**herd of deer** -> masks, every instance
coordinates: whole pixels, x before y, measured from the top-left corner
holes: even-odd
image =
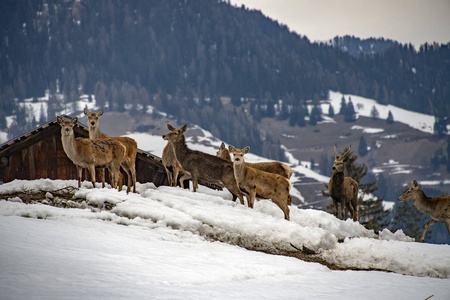
[[[162,162],[167,173],[168,181],[170,186],[176,186],[178,181],[184,189],[183,182],[188,179],[192,180],[194,193],[198,188],[199,179],[209,183],[222,185],[232,194],[234,202],[238,197],[243,206],[245,196],[249,207],[254,208],[255,198],[264,199],[270,199],[283,211],[285,220],[289,220],[289,206],[291,202],[290,190],[291,186],[290,179],[293,171],[288,165],[278,162],[246,163],[243,156],[249,152],[249,147],[238,149],[230,145],[226,148],[224,143],[221,144],[216,156],[192,149],[187,146],[184,134],[187,129],[186,125],[176,128],[167,123],[170,132],[163,135],[163,139],[169,141],[163,151]],[[89,138],[75,138],[73,129],[78,120],[77,116],[70,121],[58,116],[57,121],[61,127],[62,142],[64,150],[71,161],[76,165],[78,173],[78,186],[81,186],[82,169],[87,167],[94,187],[96,182],[95,173],[95,168],[107,168],[110,172],[112,187],[122,189],[122,179],[120,168],[128,175],[127,193],[131,191],[136,192],[136,171],[135,166],[137,151],[137,144],[134,139],[127,137],[111,137],[100,133],[99,117],[103,115],[103,110],[93,114],[84,108],[84,113],[88,117],[89,133]],[[345,207],[349,211],[352,219],[358,222],[358,183],[353,179],[345,175],[345,164],[349,158],[350,148],[341,156],[337,154],[335,145],[334,150],[335,156],[332,175],[328,185],[330,195],[333,201],[336,216],[345,219]],[[432,219],[425,225],[420,241],[424,240],[428,227],[438,222],[445,223],[450,235],[450,196],[427,197],[414,179],[411,187],[399,198],[399,202],[412,201],[419,210],[429,215]],[[104,175],[103,171],[102,186],[105,186]],[[230,153],[234,156],[232,161]]]

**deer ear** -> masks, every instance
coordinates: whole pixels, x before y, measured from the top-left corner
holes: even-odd
[[[244,154],[245,154],[249,153],[250,147],[248,146],[243,149]]]
[[[58,124],[61,124],[62,122],[62,118],[59,116],[57,116],[57,120]]]
[[[419,186],[417,181],[415,180],[413,180],[411,184],[412,184],[412,187],[417,188]]]
[[[187,128],[187,124],[185,124],[182,128],[181,126],[181,131],[184,133],[185,132]]]
[[[230,152],[234,154],[235,152],[235,148],[231,145],[229,145],[228,148]]]
[[[98,114],[99,114],[99,116],[103,115],[104,111],[104,109],[101,109]]]
[[[87,115],[88,115],[89,111],[85,108],[84,109],[84,114]]]
[[[171,131],[175,129],[173,126],[168,123],[167,126],[167,128]]]
[[[225,145],[223,141],[220,146],[220,149],[225,149]]]

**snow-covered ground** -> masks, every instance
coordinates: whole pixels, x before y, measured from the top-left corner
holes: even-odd
[[[335,113],[339,112],[343,95],[347,103],[351,97],[351,99],[357,116],[371,117],[371,110],[375,107],[379,114],[378,118],[386,120],[390,110],[395,121],[402,123],[421,131],[428,133],[433,134],[434,130],[434,124],[435,120],[434,116],[410,111],[391,105],[383,105],[374,100],[354,95],[348,95],[337,92],[330,91],[329,95],[330,99],[329,103],[333,106]],[[322,109],[323,113],[328,111],[328,104],[323,104]]]
[[[152,183],[138,184],[138,194],[128,194],[108,188],[93,188],[88,181],[73,196],[78,200],[68,204],[76,208],[62,208],[41,204],[24,204],[17,198],[0,201],[0,283],[1,299],[242,299],[422,299],[434,295],[433,299],[450,299],[450,246],[415,243],[400,231],[394,234],[386,230],[378,236],[352,220],[342,221],[322,211],[291,208],[291,221],[284,220],[282,211],[270,201],[257,201],[253,210],[230,201],[231,195],[226,191],[216,191],[201,187],[197,193],[179,188],[165,187],[156,188]],[[295,258],[268,254],[243,248],[267,250],[293,250],[290,243],[299,247],[306,246],[331,262],[360,268],[383,269],[392,272],[372,271],[332,271],[321,264],[301,261]],[[19,191],[43,190],[50,191],[77,184],[75,180],[69,181],[43,179],[34,181],[14,181],[0,186],[0,193]],[[105,203],[115,204],[111,210],[101,210]]]

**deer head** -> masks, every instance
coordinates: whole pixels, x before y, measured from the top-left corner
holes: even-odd
[[[90,128],[94,128],[98,127],[98,121],[99,117],[103,115],[104,111],[102,108],[98,113],[94,113],[90,112],[85,108],[84,109],[84,113],[88,118],[88,123],[90,127]]]
[[[345,170],[345,163],[346,163],[348,159],[348,155],[351,149],[351,144],[348,150],[340,157],[339,156],[336,152],[336,148],[337,146],[335,144],[334,148],[335,158],[334,163],[332,169],[335,172],[344,172]]]
[[[237,149],[234,147],[230,145],[229,144],[229,149],[230,153],[232,153],[234,158],[234,162],[236,165],[240,165],[244,163],[244,158],[243,156],[249,152],[250,147],[248,147],[248,146],[241,150],[242,149]]]
[[[222,158],[224,159],[231,160],[230,156],[230,152],[229,151],[226,147],[224,142],[222,142],[219,149],[216,154],[217,156]]]
[[[407,201],[416,200],[416,198],[419,198],[420,190],[418,183],[415,179],[411,183],[411,187],[407,189],[405,193],[401,196],[398,199],[399,202],[403,202]]]
[[[57,121],[58,123],[61,127],[61,131],[64,136],[70,136],[74,134],[73,131],[73,127],[77,124],[78,118],[76,117],[74,118],[70,121],[66,120],[59,116],[57,116]]]
[[[166,140],[170,142],[173,142],[179,140],[183,135],[187,128],[187,126],[186,124],[180,128],[178,129],[169,124],[167,124],[167,128],[171,131],[169,133],[162,136],[164,140]]]

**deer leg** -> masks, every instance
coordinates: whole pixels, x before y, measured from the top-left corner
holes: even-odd
[[[190,174],[193,175],[191,179],[193,183],[193,190],[195,193],[198,188],[198,176],[195,174]]]
[[[172,181],[173,185],[173,186],[177,186],[177,182],[179,173],[179,169],[176,167],[174,167],[174,170],[172,175],[173,177]],[[181,186],[181,181],[180,184]]]
[[[102,179],[101,177],[102,181],[102,188],[105,188],[105,168],[101,168],[100,175],[101,173]]]
[[[428,228],[429,227],[437,223],[438,223],[438,222],[432,219],[429,222],[424,225],[424,230],[421,236],[420,241],[421,242],[423,242],[425,238],[426,233]]]
[[[353,202],[354,219],[353,217],[354,222],[355,221],[359,221],[359,217],[357,205],[357,201],[356,200],[354,204]]]
[[[78,188],[81,188],[81,180],[83,168],[82,168],[78,166],[77,165],[78,184]]]
[[[256,195],[256,189],[252,189],[249,194],[249,199],[247,199],[248,201],[248,207],[252,208],[252,209],[254,208],[254,204]]]
[[[93,183],[93,188],[95,188],[95,179],[96,181],[95,174],[95,167],[93,164],[88,167],[88,169],[90,174],[92,185]]]
[[[127,195],[131,190],[132,182],[132,178],[131,169],[128,164],[129,163],[125,163],[121,165],[122,168],[125,172],[127,176]],[[119,182],[119,188],[121,191],[122,186],[121,182]]]
[[[166,171],[168,181],[169,185],[169,186],[173,186],[172,183],[172,174],[170,170],[169,172],[169,170],[165,165],[164,167]]]
[[[342,201],[341,204],[341,218],[342,220],[346,220],[345,207],[344,201]]]
[[[350,213],[350,218],[354,220],[354,210],[349,201],[348,203],[347,201],[346,206],[347,209]]]
[[[285,202],[280,202],[276,199],[272,199],[273,202],[282,210],[284,214],[284,218],[289,221],[290,220],[289,215],[289,209],[287,205],[288,198]]]
[[[187,180],[191,179],[191,177],[192,177],[190,173],[185,172],[180,178],[180,185],[183,189],[185,188],[184,185],[184,181]],[[187,188],[189,189],[189,183]]]
[[[336,218],[339,218],[338,206],[338,202],[334,199],[332,199],[333,201],[334,206],[335,210],[335,214]]]

